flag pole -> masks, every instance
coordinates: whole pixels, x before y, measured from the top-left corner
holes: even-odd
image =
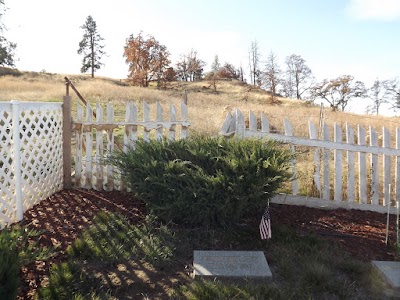
[[[271,234],[271,222],[269,208],[270,199],[268,199],[267,206],[265,209],[264,213],[263,213],[259,227],[260,235],[262,240],[266,239],[270,239],[272,235]]]

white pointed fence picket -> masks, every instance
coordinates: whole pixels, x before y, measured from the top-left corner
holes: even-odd
[[[143,101],[141,121],[140,119],[138,106],[132,101],[126,103],[125,110],[125,121],[121,122],[114,121],[114,109],[111,104],[107,104],[106,109],[106,113],[104,116],[104,108],[97,102],[95,110],[88,104],[85,110],[79,103],[77,107],[77,115],[73,122],[73,130],[75,138],[74,164],[73,168],[75,187],[108,191],[125,189],[125,186],[118,177],[119,171],[103,159],[116,150],[126,151],[130,148],[135,148],[135,143],[140,138],[148,142],[152,137],[160,141],[163,137],[173,140],[177,138],[186,138],[189,126],[187,106],[182,100],[180,110],[180,116],[181,120],[177,122],[177,110],[174,104],[170,104],[168,115],[170,120],[164,120],[164,110],[162,106],[158,101],[156,104],[156,109],[155,120],[151,120],[151,109],[149,104]],[[116,142],[115,132],[118,128],[122,128],[123,132],[123,146]],[[179,126],[180,130],[176,127]]]
[[[6,225],[21,220],[25,211],[44,199],[63,188],[63,151],[62,147],[63,125],[62,103],[47,103],[10,101],[12,102],[0,102],[0,229]]]
[[[239,109],[232,113],[228,113],[220,133],[227,137],[248,138],[265,138],[280,141],[289,145],[289,149],[294,153],[296,146],[307,147],[313,151],[313,158],[310,162],[313,166],[312,183],[320,197],[308,195],[298,196],[301,184],[310,184],[310,180],[302,182],[298,177],[298,169],[296,159],[292,159],[291,166],[294,178],[291,183],[291,195],[277,195],[273,200],[274,202],[322,207],[336,207],[353,208],[385,212],[389,209],[391,213],[396,213],[395,207],[400,200],[400,129],[396,129],[395,148],[391,148],[391,135],[386,128],[382,127],[382,142],[380,147],[377,131],[370,126],[368,135],[363,127],[358,124],[356,136],[353,128],[349,125],[344,129],[335,123],[333,130],[333,140],[331,140],[331,129],[328,125],[323,124],[320,138],[316,126],[309,121],[309,138],[295,136],[291,123],[284,119],[284,134],[271,132],[268,117],[262,112],[258,121],[255,113],[249,112],[248,123],[248,129],[246,125],[245,117]],[[394,187],[393,192],[389,191],[390,186]],[[304,187],[302,191],[308,190]]]

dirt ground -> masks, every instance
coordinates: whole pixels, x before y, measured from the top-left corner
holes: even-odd
[[[145,216],[145,205],[130,194],[118,192],[102,192],[83,190],[73,190],[69,191],[65,190],[55,194],[29,210],[24,215],[23,225],[28,223],[30,227],[43,231],[38,240],[40,245],[47,246],[55,245],[59,247],[59,254],[47,261],[39,261],[23,267],[21,271],[22,289],[18,299],[31,299],[37,290],[45,281],[52,264],[62,261],[66,248],[77,238],[84,229],[91,225],[94,217],[99,211],[104,210],[121,213],[128,217],[132,222],[138,222]],[[339,244],[355,256],[363,261],[378,260],[395,260],[395,216],[391,215],[389,245],[385,245],[386,223],[386,215],[373,212],[341,209],[333,210],[323,210],[298,206],[292,206],[271,204],[270,211],[272,224],[280,223],[297,228],[301,231],[307,232],[312,231]]]

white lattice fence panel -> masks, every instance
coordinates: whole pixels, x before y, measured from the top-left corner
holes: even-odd
[[[23,207],[24,211],[56,192],[62,189],[63,179],[62,129],[62,113],[61,104],[58,103],[35,105],[28,103],[20,104],[20,135],[21,139],[20,143],[21,149],[21,173],[23,197]]]
[[[16,214],[15,189],[14,172],[12,150],[12,123],[11,104],[7,103],[0,103],[0,229],[4,226],[5,223],[10,223],[14,221]]]
[[[6,225],[22,219],[23,212],[62,188],[63,183],[62,125],[62,103],[32,103],[12,101],[9,103],[0,103],[0,229]]]

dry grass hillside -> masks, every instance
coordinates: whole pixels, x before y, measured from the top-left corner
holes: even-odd
[[[164,120],[168,119],[169,104],[173,103],[177,108],[177,119],[180,120],[180,104],[187,92],[190,126],[189,134],[197,133],[215,136],[219,134],[225,119],[227,112],[239,109],[247,116],[249,111],[254,112],[258,117],[262,111],[267,115],[271,126],[278,132],[283,133],[283,119],[287,119],[292,123],[294,135],[308,137],[308,122],[312,121],[317,128],[320,121],[321,110],[320,106],[308,104],[304,101],[280,98],[276,103],[272,104],[269,93],[237,81],[217,81],[216,92],[209,81],[193,82],[179,82],[169,83],[165,89],[157,89],[154,85],[147,88],[133,87],[127,81],[99,77],[94,79],[84,75],[67,75],[82,95],[93,107],[97,101],[104,107],[106,103],[111,102],[115,108],[115,121],[123,121],[125,117],[125,101],[132,100],[136,102],[139,109],[139,120],[142,116],[142,100],[148,101],[151,108],[152,120],[155,120],[156,108],[155,104],[158,100],[164,108]],[[64,75],[43,73],[26,72],[16,76],[0,76],[0,101],[18,100],[25,101],[61,101],[66,92]],[[355,132],[355,138],[357,143],[357,125],[363,126],[367,133],[366,141],[369,145],[369,127],[372,126],[379,133],[379,145],[382,146],[382,127],[387,128],[391,134],[391,147],[396,148],[395,131],[400,125],[400,118],[368,115],[362,115],[343,112],[333,112],[329,109],[325,109],[323,119],[330,127],[331,139],[333,139],[333,126],[335,122],[343,127],[343,139],[345,139],[345,123],[351,125]],[[300,194],[319,197],[313,185],[314,159],[314,153],[310,147],[298,147],[294,148],[298,154],[297,163],[297,177],[299,181]],[[73,102],[73,118],[76,118],[76,106],[80,101],[71,88],[70,92]],[[379,170],[380,184],[383,184],[383,157],[379,154]],[[115,131],[117,141],[122,144],[123,134],[123,127]],[[343,181],[343,197],[346,198],[347,180],[344,176]],[[281,191],[291,193],[291,184],[287,183]],[[394,175],[396,164],[392,158],[391,170]],[[334,176],[330,175],[331,187],[333,187]],[[392,180],[392,191],[395,186],[395,176]],[[331,168],[333,171],[333,155],[331,155]],[[367,159],[368,167],[371,163],[369,155]],[[354,189],[358,192],[358,179]],[[144,131],[139,128],[138,134]],[[344,173],[347,167],[344,162]],[[178,128],[177,137],[180,133]]]
[[[93,79],[85,75],[67,75],[85,99],[92,104],[98,101],[103,104],[110,102],[114,104],[118,120],[124,118],[124,103],[128,100],[140,101],[145,100],[152,105],[158,100],[162,103],[166,112],[170,102],[175,103],[179,109],[179,103],[183,99],[185,89],[188,94],[189,120],[191,124],[191,132],[217,135],[228,111],[238,108],[246,115],[250,110],[258,114],[263,111],[268,117],[271,125],[279,131],[283,130],[283,119],[287,118],[292,123],[295,135],[307,136],[308,121],[311,120],[317,127],[320,119],[320,107],[307,104],[303,101],[287,99],[279,99],[279,103],[271,105],[270,96],[264,91],[236,81],[218,81],[216,93],[210,83],[206,81],[196,82],[180,82],[170,83],[165,89],[132,87],[125,81],[99,77]],[[25,72],[18,76],[0,76],[0,101],[18,100],[25,101],[61,101],[65,93],[65,86],[64,75],[32,72]],[[325,122],[332,126],[334,122],[344,126],[347,122],[356,129],[356,125],[360,123],[367,131],[370,125],[380,132],[382,126],[387,127],[394,136],[395,128],[400,126],[400,119],[396,117],[373,116],[331,111],[326,108],[325,113]],[[71,89],[72,98],[74,107],[79,100]]]

